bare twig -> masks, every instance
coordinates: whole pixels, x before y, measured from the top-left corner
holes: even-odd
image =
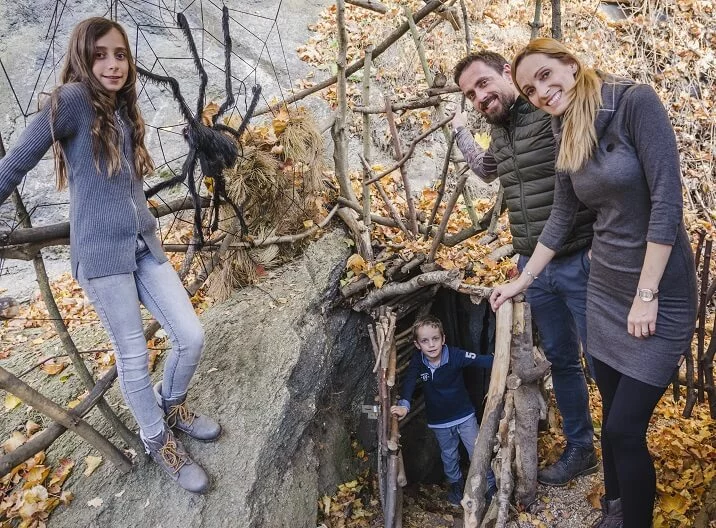
[[[408,211],[408,227],[413,234],[418,234],[418,230],[417,217],[413,199],[410,180],[404,163],[399,167],[403,183]],[[385,105],[386,115],[394,146],[396,160],[403,158],[402,149],[390,102],[390,98],[386,94],[385,101]]]
[[[418,143],[451,121],[455,114],[453,114],[434,125],[428,130],[414,139],[409,145],[407,150],[400,159],[392,166],[388,169],[370,179],[367,183],[369,184],[379,180],[393,172],[395,170],[401,167],[412,155]]]

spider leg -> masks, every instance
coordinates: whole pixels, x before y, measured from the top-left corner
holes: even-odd
[[[203,112],[205,101],[205,92],[208,81],[208,76],[203,66],[190,30],[188,22],[183,13],[178,13],[177,18],[178,24],[187,40],[194,64],[201,78],[197,103],[197,110],[196,115],[200,116]]]
[[[166,76],[162,76],[149,71],[137,66],[137,71],[141,76],[158,85],[170,88],[175,100],[178,102],[180,110],[185,119],[191,124],[195,124],[195,119],[185,100],[180,91],[179,85],[175,78]]]
[[[219,198],[223,198],[233,209],[240,223],[242,234],[244,236],[248,235],[248,227],[245,220],[242,206],[238,206],[227,196],[225,187],[226,183],[222,174],[218,174],[214,179],[214,188],[215,210],[216,215],[212,224],[212,230],[216,230],[218,227],[218,202]]]
[[[167,188],[175,186],[183,182],[185,178],[185,174],[186,162],[182,169],[182,173],[175,176],[167,180],[161,182],[156,185],[151,187],[145,191],[145,197],[148,199],[155,195],[159,192]]]
[[[231,73],[231,63],[232,41],[229,31],[229,13],[228,9],[225,5],[222,10],[222,30],[224,37],[225,80],[225,87],[227,96],[226,101],[222,104],[217,113],[212,117],[212,125],[215,125],[220,116],[224,114],[227,110],[229,108],[234,105],[235,101],[232,88]]]
[[[240,138],[247,126],[255,110],[260,96],[261,90],[261,86],[257,84],[252,87],[253,96],[251,102],[241,123],[235,135]]]
[[[186,170],[186,176],[189,190],[194,206],[194,228],[199,241],[198,244],[198,248],[202,248],[205,243],[202,230],[201,213],[201,201],[196,186],[194,175],[197,160],[196,149],[192,148],[189,153],[186,161],[184,167]]]

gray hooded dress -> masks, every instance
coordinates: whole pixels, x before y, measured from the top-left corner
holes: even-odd
[[[655,91],[649,86],[605,75],[602,87],[603,103],[595,121],[598,143],[595,153],[582,169],[572,174],[558,173],[553,210],[539,241],[554,251],[560,248],[572,228],[579,201],[596,212],[591,267],[587,297],[587,348],[594,357],[623,374],[650,385],[664,387],[668,385],[680,358],[689,349],[695,326],[697,297],[694,259],[683,221],[679,155],[674,133],[667,114]],[[627,317],[635,297],[648,241],[673,247],[659,286],[656,334],[643,340],[627,333]],[[560,121],[555,118],[555,130],[559,139]]]

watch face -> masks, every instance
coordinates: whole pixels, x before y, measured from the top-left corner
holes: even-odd
[[[641,300],[647,302],[651,301],[654,299],[654,295],[651,289],[640,289],[638,293]]]

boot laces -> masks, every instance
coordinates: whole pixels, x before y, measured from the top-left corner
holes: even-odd
[[[187,464],[187,454],[179,449],[174,437],[168,436],[164,444],[158,451],[164,462],[172,471],[174,473],[179,472],[183,466]]]
[[[186,405],[186,401],[171,407],[167,416],[167,423],[169,427],[175,427],[178,420],[187,426],[191,426],[197,415]]]

